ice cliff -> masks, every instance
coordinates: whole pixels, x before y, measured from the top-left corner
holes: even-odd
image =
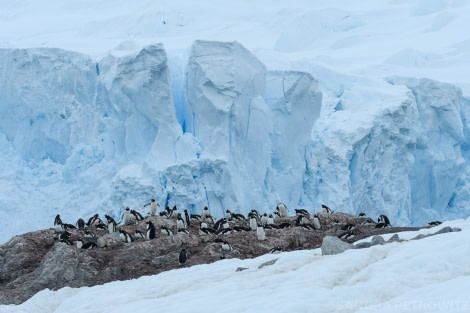
[[[0,80],[0,207],[1,243],[16,234],[50,226],[57,212],[68,222],[97,213],[118,216],[127,205],[143,212],[143,204],[153,197],[163,206],[169,205],[198,212],[207,204],[213,215],[219,218],[226,209],[245,213],[252,209],[269,212],[281,201],[291,208],[302,207],[314,213],[323,202],[336,210],[355,214],[362,211],[373,217],[385,213],[395,225],[421,225],[431,220],[469,216],[470,191],[468,101],[456,86],[431,80],[399,77],[368,79],[318,71],[308,66],[304,71],[270,71],[252,53],[236,42],[218,42],[196,41],[190,50],[189,59],[178,65],[185,70],[181,85],[170,81],[172,68],[162,45],[150,45],[134,55],[104,58],[98,62],[78,53],[56,49],[0,49]]]

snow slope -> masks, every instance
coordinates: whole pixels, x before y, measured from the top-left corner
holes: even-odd
[[[62,1],[40,2],[19,0],[0,2],[0,229],[0,243],[21,232],[50,227],[57,212],[68,222],[97,213],[119,217],[126,205],[139,210],[151,197],[163,204],[198,212],[207,204],[218,218],[226,208],[244,213],[253,208],[269,212],[280,202],[315,212],[323,202],[336,210],[353,213],[364,211],[371,217],[386,213],[394,225],[422,225],[432,220],[464,218],[470,215],[470,187],[468,107],[469,102],[469,2],[454,0],[408,1],[364,0],[353,3],[336,0],[323,3],[295,0],[286,3],[267,1],[222,3],[215,1]]]
[[[286,252],[276,255],[267,254],[257,258],[247,260],[229,259],[210,264],[183,268],[124,282],[115,282],[93,287],[64,288],[57,291],[43,290],[21,305],[0,306],[1,313],[28,312],[127,312],[131,311],[148,312],[206,312],[209,307],[221,312],[378,312],[468,312],[470,308],[467,287],[470,283],[470,270],[468,266],[470,219],[447,222],[438,227],[414,232],[399,233],[400,239],[412,239],[419,233],[426,234],[434,233],[444,226],[459,227],[463,231],[441,234],[422,239],[394,243],[357,250],[349,250],[339,255],[322,256],[320,249],[306,251]],[[258,268],[264,263],[276,259],[274,264]],[[240,267],[247,270],[236,271]],[[385,240],[394,234],[389,234]]]

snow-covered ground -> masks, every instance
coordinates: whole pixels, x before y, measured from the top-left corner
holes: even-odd
[[[436,235],[422,239],[399,242],[357,250],[349,250],[341,254],[332,256],[321,256],[321,249],[280,253],[276,255],[269,254],[253,259],[244,260],[234,259],[221,260],[212,264],[187,267],[129,281],[108,283],[100,286],[76,288],[64,288],[57,291],[43,290],[21,305],[0,306],[1,313],[70,312],[102,313],[107,312],[205,312],[212,310],[219,312],[358,312],[421,312],[425,313],[440,312],[469,312],[468,287],[470,283],[470,269],[468,265],[468,257],[470,253],[470,219],[447,222],[437,227],[416,232],[399,232],[400,239],[412,239],[419,233],[426,234],[433,233],[446,226],[457,227],[463,231]],[[278,258],[275,264],[259,268],[264,263]],[[235,271],[239,268],[247,268],[242,271]],[[392,234],[383,237],[388,240]]]

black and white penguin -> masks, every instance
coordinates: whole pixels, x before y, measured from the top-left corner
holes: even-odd
[[[236,213],[232,213],[231,216],[233,220],[244,221],[246,220],[245,216],[241,215],[243,214]]]
[[[308,217],[309,216],[309,212],[307,210],[303,209],[294,209],[296,213],[297,216],[301,216],[300,215]]]
[[[131,235],[124,230],[122,229],[119,230],[119,235],[122,240],[127,243],[130,243],[134,241],[134,239],[130,236]]]
[[[68,239],[64,239],[62,240],[58,240],[61,242],[71,246],[73,245],[73,242]]]
[[[382,223],[386,226],[383,227],[391,227],[390,221],[389,220],[387,216],[385,215],[380,215],[378,218],[378,223]]]
[[[329,214],[333,213],[331,209],[327,206],[323,204],[321,204],[322,210],[323,213],[327,213]]]
[[[367,217],[365,213],[363,212],[362,212],[358,214],[358,217],[361,218],[366,218]]]
[[[203,220],[212,225],[214,225],[216,221],[215,220],[213,216],[209,215],[207,215]]]
[[[146,224],[146,231],[147,239],[151,240],[155,238],[156,236],[155,228],[152,222],[151,221],[147,221]]]
[[[140,213],[135,210],[130,210],[131,219],[136,221],[139,222],[143,220],[144,218]]]
[[[266,226],[265,224],[265,229],[280,229],[278,225],[272,224],[267,224]]]
[[[185,264],[189,255],[188,254],[184,248],[180,251],[178,258],[178,261],[180,266]]]
[[[354,230],[355,226],[354,224],[347,224],[343,226],[342,225],[341,230],[347,231],[351,231]]]
[[[155,199],[151,199],[151,201],[150,202],[145,204],[144,207],[150,206],[150,210],[149,212],[150,216],[155,216],[156,214],[157,209],[159,206]]]
[[[108,230],[107,225],[102,222],[99,223],[94,226],[98,229],[104,230],[106,231]]]
[[[165,226],[163,224],[161,227],[161,233],[167,236],[173,236],[173,231]]]
[[[290,222],[284,222],[278,225],[280,229],[289,228],[291,226]]]
[[[260,221],[260,223],[264,226],[266,226],[268,221],[268,217],[267,213],[265,213],[261,216]]]
[[[201,229],[202,228],[208,228],[209,226],[207,222],[203,221],[199,223]]]
[[[82,238],[79,238],[76,243],[77,247],[77,248],[82,249],[93,249],[97,247],[97,244],[94,242],[86,242],[85,244]]]
[[[250,232],[251,230],[252,229],[248,227],[238,226],[234,226],[233,229],[234,232]]]
[[[337,237],[343,240],[347,240],[352,239],[355,237],[354,233],[347,231],[348,232],[344,232]]]
[[[76,229],[76,226],[68,223],[63,223],[63,229],[65,230]]]
[[[65,230],[63,226],[63,222],[62,221],[59,214],[57,214],[54,221],[54,228],[56,232],[61,232]]]
[[[313,225],[315,229],[316,230],[321,230],[322,227],[321,222],[317,214],[315,214],[313,218]]]
[[[183,212],[183,217],[185,221],[187,226],[190,226],[190,217],[188,212],[186,208]]]
[[[97,225],[102,223],[101,219],[99,218],[99,214],[96,214],[90,218],[86,224],[88,227],[93,226],[97,226]]]
[[[250,212],[249,217],[249,225],[252,230],[257,230],[258,224],[256,216]]]
[[[229,252],[233,251],[231,250],[233,249],[231,244],[224,240],[222,243],[221,247],[223,251]]]
[[[295,226],[300,226],[304,224],[304,215],[298,215],[296,219]]]
[[[437,226],[442,224],[442,222],[440,221],[432,221],[434,222],[429,222],[428,225],[431,226]]]
[[[272,248],[267,252],[270,254],[277,254],[282,252],[282,248],[278,246],[277,246],[273,248]]]
[[[178,229],[182,228],[180,229],[186,229],[186,222],[183,218],[181,214],[182,213],[178,213],[176,223],[176,228]]]
[[[216,230],[212,228],[208,227],[203,227],[205,228],[200,228],[199,230],[199,234],[202,235],[214,235],[216,232]]]
[[[231,211],[227,209],[225,215],[225,219],[229,221],[232,220],[232,215]]]
[[[164,210],[158,214],[162,217],[166,217],[168,218],[170,216],[171,210],[169,207],[170,206],[166,206]]]
[[[217,230],[221,228],[221,225],[224,220],[224,218],[222,218],[218,220],[214,223],[213,228]]]
[[[276,209],[279,214],[279,217],[287,217],[288,215],[288,209],[284,203],[281,203],[277,205]]]
[[[95,238],[96,236],[97,235],[93,232],[88,230],[85,230],[85,238]]]
[[[203,209],[201,216],[201,219],[205,219],[208,216],[210,216],[210,214],[209,210],[207,206],[206,205]]]
[[[131,224],[132,223],[132,219],[129,206],[128,208],[127,206],[123,213],[121,217],[121,220],[124,224],[125,225]]]
[[[108,233],[112,233],[116,232],[117,223],[116,222],[111,216],[107,215],[105,215],[105,218],[107,222],[107,227]]]
[[[177,219],[180,214],[175,204],[174,207],[172,209],[168,218]]]
[[[82,229],[86,228],[85,227],[85,221],[81,218],[79,218],[76,223],[77,228]]]
[[[177,233],[181,233],[188,234],[189,236],[189,231],[187,229],[183,228],[178,228],[177,231]]]
[[[258,224],[257,227],[256,231],[256,235],[258,240],[264,240],[266,239],[265,234],[265,230],[263,226],[264,225]]]
[[[143,232],[139,230],[135,230],[134,236],[135,234],[135,240],[142,240],[146,239],[146,236],[144,232],[143,234]]]
[[[272,214],[271,214],[268,216],[267,225],[274,225],[274,218]]]
[[[217,230],[216,230],[215,234],[218,235],[227,235],[231,233],[231,229],[229,228],[221,228]]]
[[[200,221],[202,220],[201,215],[195,214],[190,214],[190,218],[191,220]]]
[[[313,231],[315,230],[315,228],[312,224],[304,223],[305,224],[301,224],[300,227],[306,230]]]
[[[257,210],[254,209],[253,208],[250,212],[252,216],[254,216],[258,221],[261,217],[261,216]]]
[[[55,238],[56,240],[61,241],[67,240],[71,237],[71,233],[70,233],[66,231],[64,231],[57,233],[57,234]]]

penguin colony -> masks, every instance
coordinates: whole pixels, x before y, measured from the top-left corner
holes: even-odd
[[[175,204],[171,210],[169,206],[157,213],[159,205],[153,198],[144,208],[149,207],[149,212],[145,217],[138,212],[127,207],[124,211],[119,222],[115,221],[113,217],[105,214],[103,220],[96,214],[89,218],[86,223],[82,218],[78,219],[75,225],[64,223],[58,213],[54,221],[54,237],[56,241],[82,249],[95,249],[100,247],[97,243],[98,238],[112,234],[125,245],[129,245],[135,242],[153,240],[160,237],[195,234],[209,238],[212,243],[219,245],[220,258],[223,259],[241,247],[234,246],[230,243],[231,235],[237,233],[244,233],[255,238],[260,241],[265,241],[268,236],[282,236],[283,229],[290,228],[297,228],[302,231],[309,232],[321,232],[333,228],[339,232],[338,238],[350,242],[355,240],[356,235],[360,234],[362,229],[381,228],[392,227],[387,216],[381,214],[376,222],[363,213],[359,214],[354,223],[341,223],[332,210],[327,205],[321,205],[321,212],[311,213],[304,209],[293,209],[295,215],[289,216],[289,210],[285,204],[279,203],[273,212],[260,214],[257,210],[251,210],[246,216],[226,210],[225,216],[217,220],[211,215],[207,206],[202,209],[201,214],[189,214],[187,210],[179,211]],[[189,259],[191,252],[182,247],[178,247],[182,249],[174,257],[180,266],[184,266]],[[281,253],[284,247],[276,246],[266,249],[266,253]],[[71,239],[71,229],[77,238],[74,243]],[[440,225],[439,221],[429,223],[430,226]],[[134,231],[129,233],[129,225],[133,226]],[[163,223],[157,227],[155,221]]]

